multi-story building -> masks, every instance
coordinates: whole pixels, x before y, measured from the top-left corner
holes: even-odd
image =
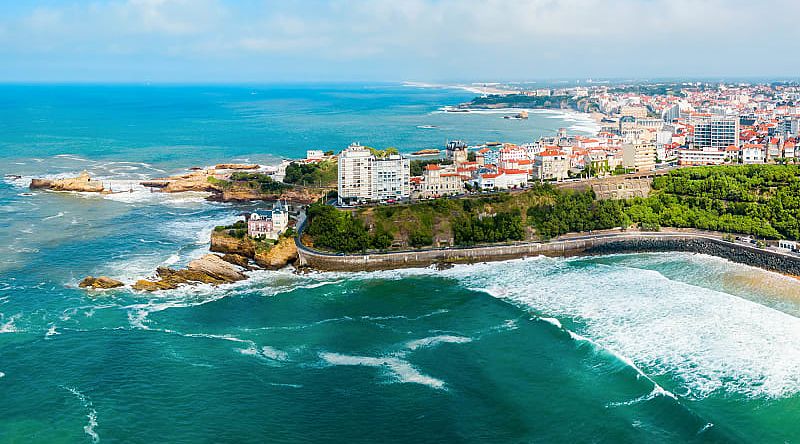
[[[384,158],[374,158],[371,163],[372,169],[372,187],[370,200],[375,201],[385,201],[407,199],[410,195],[410,161],[399,155],[390,155]]]
[[[356,143],[354,143],[340,153],[338,157],[338,199],[340,204],[355,202],[362,202],[372,200],[372,167],[371,163],[375,157],[368,149]]]
[[[260,213],[255,212],[245,215],[247,226],[247,232],[250,237],[257,238],[278,239],[281,233],[287,229],[289,224],[289,214],[287,208],[279,201],[273,206],[272,210]]]
[[[555,150],[548,150],[537,154],[534,158],[533,175],[536,180],[562,180],[568,178],[568,173],[570,165],[570,160],[564,152]]]
[[[734,117],[705,116],[693,120],[694,129],[693,144],[695,149],[712,148],[719,150],[723,150],[730,145],[739,145],[739,117]]]
[[[429,164],[425,168],[417,186],[416,196],[423,199],[444,196],[460,194],[464,191],[464,183],[460,174],[454,165],[441,166],[434,164]]]
[[[759,144],[743,144],[741,151],[741,160],[743,164],[750,164],[763,163],[765,160],[765,150],[763,145]]]
[[[446,158],[453,160],[454,163],[462,163],[468,160],[467,144],[464,141],[457,140],[447,142],[446,147]]]
[[[410,197],[410,164],[409,160],[398,155],[388,155],[384,157],[377,157],[368,149],[357,144],[353,144],[339,154],[338,165],[338,199],[340,204],[360,203],[374,201],[400,200]]]
[[[636,172],[642,172],[651,171],[655,169],[656,148],[654,143],[646,142],[635,142],[631,143],[625,143],[622,145],[623,157],[623,165],[625,168],[632,169]]]
[[[627,116],[637,118],[646,118],[648,114],[647,108],[643,106],[635,105],[626,105],[620,107],[620,111],[619,114],[624,117]]]
[[[704,148],[702,149],[681,149],[677,150],[678,156],[678,164],[683,166],[696,165],[719,165],[725,162],[727,153],[723,150],[719,150],[711,148]]]

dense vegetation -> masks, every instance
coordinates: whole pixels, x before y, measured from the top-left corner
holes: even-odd
[[[554,203],[530,209],[527,215],[541,237],[551,237],[573,231],[583,231],[627,226],[634,222],[644,229],[656,230],[662,227],[692,228],[753,235],[774,239],[800,239],[800,167],[779,165],[699,167],[680,169],[654,179],[653,192],[649,198],[638,198],[625,201],[595,201],[591,192],[577,193],[553,192]]]
[[[595,101],[587,97],[577,98],[568,95],[548,96],[531,96],[523,94],[511,94],[509,95],[490,95],[477,97],[464,105],[469,108],[523,108],[546,109],[572,109],[587,112],[599,111],[599,104]]]
[[[800,165],[747,165],[683,168],[655,178],[650,197],[625,200],[597,200],[592,190],[580,191],[560,190],[548,184],[538,184],[523,192],[461,199],[440,199],[410,204],[359,209],[354,213],[340,211],[328,206],[318,205],[315,211],[326,216],[319,219],[310,210],[308,232],[314,239],[315,244],[328,249],[344,252],[387,248],[393,244],[416,248],[434,245],[468,245],[539,238],[545,240],[567,233],[637,226],[645,230],[658,230],[662,227],[692,228],[753,235],[771,239],[800,239]]]
[[[449,165],[453,163],[453,161],[449,159],[433,159],[423,160],[418,159],[410,161],[410,176],[421,176],[426,166],[431,164],[442,165]]]
[[[283,181],[288,184],[292,184],[312,186],[335,186],[337,182],[337,163],[332,160],[325,160],[317,163],[304,163],[292,162],[286,168],[285,176]]]

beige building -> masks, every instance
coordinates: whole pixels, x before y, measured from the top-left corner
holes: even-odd
[[[568,178],[568,173],[570,166],[570,161],[567,155],[561,151],[553,150],[547,150],[534,156],[533,177],[538,180],[562,180]]]
[[[643,106],[633,105],[626,105],[620,107],[620,116],[628,116],[643,119],[647,117],[648,113],[647,108]]]
[[[622,144],[623,158],[622,166],[628,169],[633,169],[637,172],[645,172],[655,170],[656,148],[655,143],[639,141],[631,143],[626,143]]]
[[[454,165],[443,166],[431,164],[426,166],[420,181],[417,187],[417,197],[422,199],[459,194],[464,191],[464,183],[460,175],[457,171]]]

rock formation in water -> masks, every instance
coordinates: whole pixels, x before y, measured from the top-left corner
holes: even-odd
[[[261,267],[269,269],[279,269],[291,264],[297,259],[298,255],[295,243],[293,237],[281,237],[276,244],[265,248],[250,237],[239,238],[229,235],[226,230],[212,232],[211,241],[211,251],[225,254],[224,258],[229,258],[232,263],[235,256],[252,260]]]
[[[224,179],[225,176],[213,169],[211,170],[205,170],[195,171],[181,175],[149,180],[140,182],[142,186],[153,188],[159,188],[162,192],[173,193],[192,191],[207,192],[216,192],[220,190],[219,186],[212,183],[215,179]]]
[[[209,283],[215,285],[234,282],[246,279],[246,275],[242,273],[238,267],[224,260],[220,256],[213,254],[207,254],[201,258],[191,261],[186,269],[177,270],[166,267],[159,267],[156,271],[158,280],[139,280],[131,288],[141,291],[151,291],[173,289],[185,284]]]
[[[257,164],[247,164],[225,163],[215,165],[215,169],[221,170],[225,169],[234,170],[251,170],[258,169],[260,166]]]
[[[46,189],[56,191],[94,192],[105,192],[104,187],[101,181],[97,181],[92,179],[87,171],[83,171],[79,176],[74,178],[52,179],[32,179],[29,188],[34,189]]]
[[[105,276],[101,276],[96,278],[92,276],[88,276],[79,283],[79,288],[100,289],[108,289],[120,287],[124,286],[123,282]]]

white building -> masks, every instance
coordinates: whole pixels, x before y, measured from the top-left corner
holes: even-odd
[[[677,150],[678,154],[678,165],[719,165],[724,163],[727,155],[726,151],[709,148],[705,148],[703,149],[683,149]]]
[[[380,158],[376,157],[369,149],[357,144],[353,144],[339,154],[338,163],[338,199],[340,204],[362,203],[372,201],[383,201],[404,199],[410,196],[410,161],[398,155],[390,155]]]
[[[528,176],[527,172],[523,171],[498,169],[497,171],[485,172],[478,175],[474,182],[476,186],[483,190],[520,188],[527,184]]]
[[[741,159],[743,164],[751,164],[764,163],[765,159],[765,154],[763,146],[758,144],[746,144],[742,146],[741,153]]]
[[[318,161],[322,160],[325,156],[324,157],[324,152],[321,150],[307,150],[306,155],[306,160],[309,161]]]
[[[705,148],[714,148],[719,150],[723,150],[730,145],[739,145],[739,120],[738,116],[724,117],[703,117],[698,120],[693,120],[694,127],[693,146],[698,149]]]

